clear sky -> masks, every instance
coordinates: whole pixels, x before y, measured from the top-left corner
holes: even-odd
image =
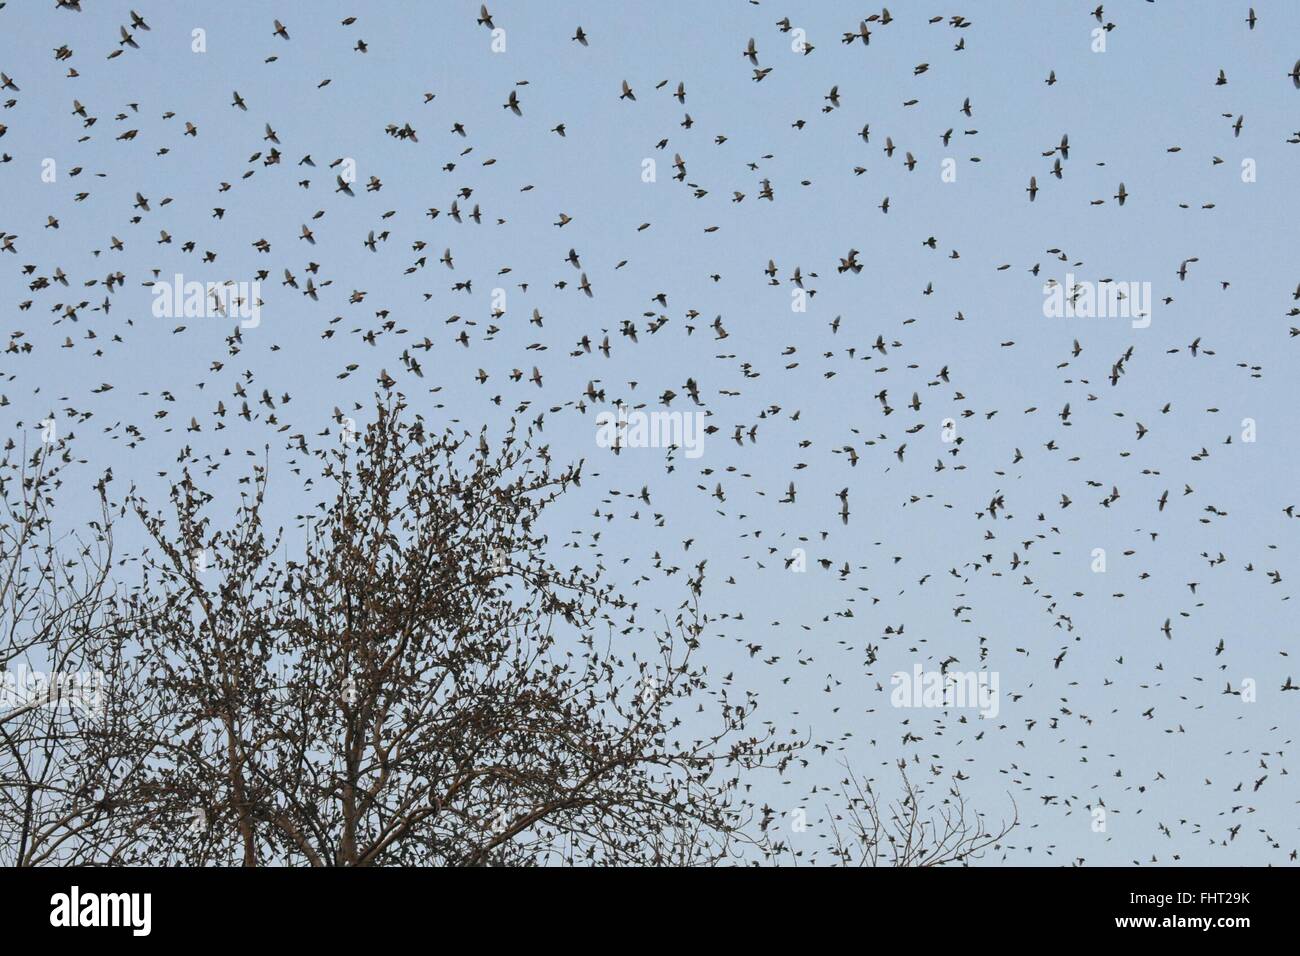
[[[868,11],[861,4],[502,2],[490,4],[502,53],[471,2],[134,2],[151,29],[130,28],[137,49],[118,44],[131,3],[84,0],[79,14],[42,0],[11,0],[0,9],[0,67],[19,89],[0,91],[0,231],[18,238],[0,260],[7,335],[32,348],[0,357],[0,430],[29,446],[52,411],[86,463],[59,503],[70,528],[93,513],[90,485],[105,468],[157,499],[182,447],[224,462],[209,484],[232,501],[256,451],[271,443],[277,514],[287,524],[298,510],[284,439],[329,428],[331,409],[369,401],[382,368],[432,422],[500,426],[521,400],[550,414],[545,433],[557,461],[588,459],[588,480],[555,514],[554,541],[595,530],[610,574],[652,609],[680,604],[687,570],[708,559],[703,607],[715,619],[702,652],[712,674],[760,693],[763,718],[824,745],[788,775],[755,780],[753,796],[783,815],[804,806],[815,821],[845,762],[889,788],[891,761],[905,757],[942,793],[959,771],[967,799],[996,819],[1015,799],[1021,819],[1004,859],[1026,864],[1285,863],[1299,843],[1291,741],[1300,695],[1279,690],[1297,672],[1291,594],[1298,576],[1295,505],[1295,318],[1300,92],[1287,76],[1300,52],[1300,7],[1261,0],[1251,31],[1245,3],[1107,2],[1104,52],[1095,52],[1093,2],[970,3],[963,28],[932,8],[899,0],[867,44],[840,42]],[[699,459],[596,446],[594,414],[618,400],[684,412],[691,378],[714,425]],[[231,356],[227,319],[154,319],[146,280],[160,276],[245,281],[267,268],[260,323]],[[952,669],[998,673],[999,715],[890,707],[890,674],[953,658]],[[1155,301],[1149,328],[1116,318],[1044,317],[1044,282],[1148,281]],[[273,424],[212,415],[242,379],[250,396],[291,394]],[[335,193],[330,162],[347,157],[358,167],[354,198]],[[428,336],[421,380],[402,368],[400,353]],[[775,24],[787,15],[815,47],[802,56]],[[287,267],[303,287],[315,262],[319,302],[280,282]],[[814,292],[804,312],[791,311],[794,268]],[[482,224],[448,217],[459,190],[462,211],[480,205]],[[939,438],[944,418],[957,420],[958,454]],[[104,276],[126,274],[104,315]],[[793,547],[807,549],[805,574],[784,568]],[[1070,137],[1061,179],[1051,173],[1063,133]],[[607,400],[576,409],[590,380]],[[575,345],[609,335],[610,357]],[[1255,702],[1221,691],[1255,680]],[[416,142],[384,134],[388,124],[415,128]],[[283,161],[265,166],[271,125]],[[28,286],[61,268],[69,285]],[[492,318],[494,287],[506,290],[505,315]],[[753,36],[765,79],[742,54]],[[854,248],[862,271],[835,271]],[[571,247],[594,292],[582,295]],[[523,116],[502,107],[514,89]],[[1089,809],[1108,808],[1102,833]],[[1110,370],[1131,349],[1116,385]]]

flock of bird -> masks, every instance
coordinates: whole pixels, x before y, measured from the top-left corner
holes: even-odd
[[[267,446],[282,475],[310,473],[306,449],[372,410],[375,394],[403,393],[425,417],[474,431],[509,414],[544,426],[548,455],[589,463],[559,547],[602,566],[636,597],[626,634],[673,614],[688,589],[710,616],[703,654],[722,695],[756,688],[772,730],[811,742],[782,778],[745,789],[756,817],[799,850],[792,810],[826,823],[846,764],[887,784],[898,760],[934,783],[936,804],[961,790],[995,820],[1013,798],[1021,822],[993,857],[1021,863],[1294,862],[1297,840],[1289,717],[1300,703],[1287,623],[1297,529],[1294,491],[1247,459],[1290,440],[1276,410],[1241,401],[1289,379],[1300,322],[1300,287],[1212,241],[1196,216],[1228,216],[1241,154],[1300,145],[1260,90],[1300,111],[1300,65],[1276,67],[1268,42],[1296,26],[1282,11],[1214,5],[1206,39],[1260,54],[1177,79],[1199,111],[1151,101],[1170,140],[1160,155],[1133,155],[1071,116],[957,95],[970,59],[1005,43],[986,16],[834,6],[817,14],[840,29],[818,33],[769,0],[732,0],[697,32],[687,12],[621,8],[579,24],[559,3],[530,16],[517,4],[442,3],[409,16],[428,57],[455,45],[477,68],[442,72],[385,46],[380,8],[342,17],[252,4],[194,34],[184,12],[85,0],[0,5],[0,282],[8,325],[0,370],[0,418],[8,450],[28,448],[51,418],[95,477],[63,494],[89,502],[98,477],[157,491],[181,463],[235,494]],[[1137,57],[1149,3],[1023,10],[1079,49],[1001,61],[1040,97],[1088,102],[1088,44],[1109,43],[1108,58]],[[892,673],[926,669],[1000,673],[1002,702],[995,718],[957,709],[900,710],[890,704]],[[595,414],[614,407],[704,415],[704,451],[595,445]],[[1044,319],[1043,297],[1070,273],[1069,302],[1123,279],[1153,281],[1149,329],[1118,319]],[[1159,240],[1160,274],[1103,275],[1097,231],[1143,230],[1163,215],[1184,216],[1186,234]],[[201,315],[154,316],[154,287],[174,277],[255,285],[235,298],[212,296]],[[1202,302],[1244,324],[1235,293],[1269,295],[1276,313],[1250,319],[1271,368],[1224,324],[1183,333]],[[1040,231],[1020,242],[941,206],[958,187]],[[233,57],[238,66],[179,80],[150,57]],[[1215,149],[1183,148],[1178,121],[1202,125]],[[625,171],[595,167],[629,143]],[[549,73],[510,74],[528,56]],[[856,236],[829,253],[820,237]]]

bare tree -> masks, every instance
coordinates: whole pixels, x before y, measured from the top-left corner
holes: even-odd
[[[983,814],[971,810],[956,781],[937,803],[930,803],[927,794],[909,778],[905,761],[898,761],[902,795],[887,803],[871,780],[860,780],[850,768],[841,784],[842,807],[831,814],[831,855],[839,865],[874,867],[927,867],[960,864],[980,858],[987,849],[997,848],[1018,823],[1018,814],[1013,800],[1011,820],[1001,820],[996,829],[990,828]]]
[[[487,433],[432,433],[398,401],[386,400],[365,432],[318,452],[327,498],[301,515],[303,545],[290,549],[290,533],[268,530],[263,519],[269,471],[257,466],[228,526],[212,518],[214,499],[185,472],[172,488],[168,516],[131,501],[151,538],[139,585],[120,603],[119,627],[135,635],[153,669],[142,690],[155,708],[152,719],[133,723],[130,752],[147,758],[145,773],[135,776],[129,811],[138,840],[113,859],[159,863],[362,865],[378,864],[703,863],[729,858],[746,824],[735,792],[741,772],[766,766],[784,768],[795,745],[746,729],[757,701],[712,687],[690,659],[705,625],[689,597],[673,619],[642,627],[631,604],[592,571],[555,567],[542,513],[581,478],[581,464],[555,471],[532,425],[490,443]]]
[[[582,464],[556,471],[532,427],[490,443],[487,433],[432,434],[397,401],[378,403],[375,422],[362,435],[317,452],[326,498],[301,516],[302,542],[290,558],[289,533],[265,528],[268,468],[256,466],[227,525],[212,517],[216,499],[186,473],[172,486],[168,516],[129,498],[151,541],[130,589],[114,582],[112,517],[104,479],[97,486],[100,516],[75,536],[57,532],[52,507],[71,454],[61,442],[0,463],[0,863],[11,865],[152,863],[361,865],[390,864],[528,865],[555,861],[697,865],[741,859],[748,844],[775,862],[798,862],[802,854],[767,837],[770,812],[755,839],[737,792],[742,772],[768,766],[784,770],[799,745],[747,731],[757,701],[714,689],[690,659],[706,626],[693,603],[705,580],[701,564],[674,619],[642,626],[632,604],[591,570],[556,568],[542,513],[581,478]],[[967,805],[956,781],[936,800],[912,782],[900,760],[901,794],[891,802],[849,769],[827,824],[829,861],[851,866],[933,866],[965,863],[1000,845],[1019,817],[991,826]]]
[[[111,595],[110,571],[113,542],[103,482],[97,486],[100,515],[78,535],[61,535],[54,520],[54,506],[65,468],[73,461],[66,441],[46,441],[29,456],[9,444],[0,463],[0,865],[23,866],[51,863],[85,863],[101,857],[106,846],[124,835],[114,831],[115,794],[128,785],[138,767],[120,749],[121,738],[105,732],[121,715],[108,705],[114,686],[131,675],[132,665],[114,654],[106,612]]]

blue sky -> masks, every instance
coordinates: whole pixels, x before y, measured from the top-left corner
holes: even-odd
[[[269,444],[282,465],[285,434],[328,428],[331,409],[369,401],[382,367],[432,422],[500,427],[517,402],[531,400],[557,460],[588,459],[588,480],[555,517],[554,538],[599,529],[602,560],[649,607],[676,608],[685,585],[653,567],[709,561],[704,607],[716,620],[702,652],[712,672],[760,692],[763,718],[827,746],[794,773],[755,781],[754,798],[782,813],[805,806],[814,820],[845,763],[890,785],[892,760],[906,758],[942,792],[960,770],[967,799],[996,818],[1014,797],[1022,820],[1004,855],[1017,863],[1283,863],[1297,843],[1289,741],[1300,696],[1278,690],[1295,669],[1289,598],[1296,574],[1294,403],[1292,318],[1300,93],[1290,81],[1300,9],[1260,1],[1253,32],[1243,3],[1106,3],[1106,52],[1093,52],[1094,3],[980,3],[963,29],[901,1],[867,46],[839,42],[865,13],[858,4],[491,3],[506,49],[495,54],[474,3],[136,3],[151,28],[110,61],[131,4],[85,0],[80,15],[28,0],[0,7],[0,67],[21,89],[0,116],[0,230],[19,237],[0,267],[9,324],[33,350],[0,360],[0,428],[32,444],[49,411],[75,432],[84,470],[59,503],[70,528],[94,511],[89,486],[105,468],[156,497],[181,448],[228,459],[210,481],[234,498],[250,450]],[[691,377],[717,429],[696,461],[641,448],[613,456],[595,444],[594,408],[574,409],[589,380],[615,400],[684,409]],[[268,268],[261,322],[229,356],[225,319],[159,320],[150,315],[150,273],[243,281]],[[1002,695],[999,717],[889,707],[889,675],[956,657],[955,669],[997,671]],[[1043,282],[1075,278],[1149,282],[1156,303],[1148,329],[1118,319],[1044,318]],[[280,436],[263,420],[212,431],[212,410],[247,373],[249,395],[291,393]],[[110,311],[57,321],[54,304],[104,298],[84,280],[126,273]],[[304,284],[309,261],[331,282],[315,304],[278,281],[286,267]],[[360,179],[353,199],[334,193],[330,162],[354,158]],[[271,468],[281,521],[301,511],[290,474]],[[423,380],[402,371],[399,353],[428,335]],[[281,165],[252,161],[269,122],[280,140]],[[774,24],[788,14],[816,48],[803,57]],[[462,188],[484,223],[451,223],[447,211]],[[816,293],[802,314],[790,310],[794,267]],[[570,355],[579,339],[609,334],[613,354]],[[362,342],[382,309],[406,332]],[[770,75],[757,84],[742,51],[751,36]],[[30,292],[27,283],[59,267],[71,285]],[[1254,704],[1220,692],[1250,677],[1259,685]],[[1049,153],[1068,132],[1071,152],[1057,181]],[[580,294],[568,250],[576,249],[595,295]],[[957,419],[959,455],[938,438],[946,417]],[[849,248],[859,249],[860,274],[834,271]],[[385,136],[387,124],[414,126],[418,143]],[[784,569],[795,546],[807,549],[807,573]],[[507,290],[506,315],[490,317],[492,289]],[[361,245],[370,230],[391,232],[376,254]],[[1088,807],[1107,806],[1107,830],[1095,833]],[[836,492],[848,487],[852,517],[842,526]],[[1111,365],[1132,347],[1123,378],[1110,385]],[[757,441],[732,442],[735,426],[757,427]],[[1107,572],[1092,573],[1093,549],[1107,550]],[[686,183],[672,180],[674,153],[686,160]],[[407,275],[421,239],[429,265]],[[1257,441],[1241,442],[1243,418],[1257,422]],[[193,29],[206,30],[206,53],[191,52]],[[41,181],[43,159],[57,161],[57,181]],[[137,190],[153,207],[132,224]],[[657,161],[656,182],[641,181],[645,158]],[[977,517],[1000,494],[1007,511]],[[148,436],[128,449],[126,423]],[[513,88],[524,115],[501,108]],[[83,129],[74,98],[98,121]],[[833,85],[842,106],[822,112]],[[631,500],[646,484],[653,506]]]

